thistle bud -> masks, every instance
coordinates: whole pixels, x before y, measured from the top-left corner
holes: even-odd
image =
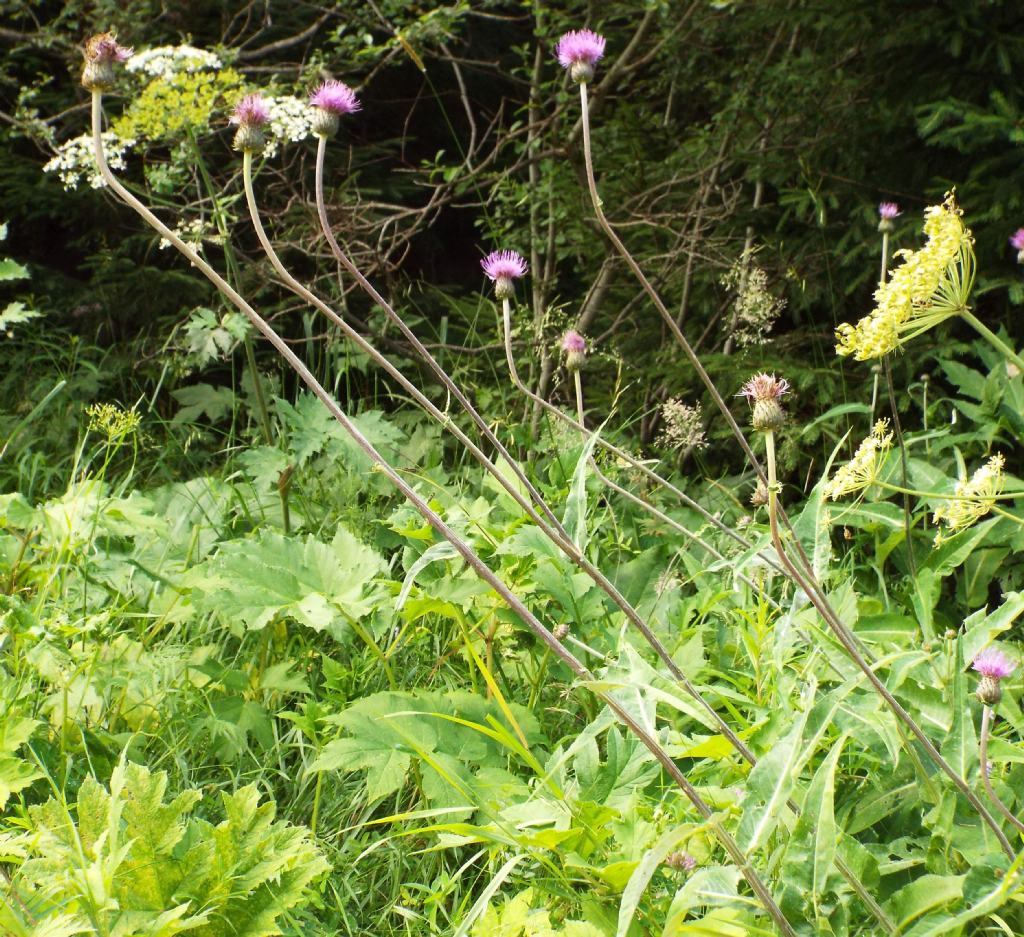
[[[555,638],[560,641],[564,640],[569,633],[570,629],[569,625],[565,623],[561,623],[554,628],[552,633]]]
[[[1024,228],[1019,228],[1010,238],[1010,244],[1017,252],[1017,260],[1018,264],[1024,264]]]

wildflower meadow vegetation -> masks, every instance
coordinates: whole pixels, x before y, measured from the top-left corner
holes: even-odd
[[[2,67],[0,303],[0,934],[15,937],[266,937],[273,934],[486,937],[1013,935],[1024,933],[1024,712],[1021,708],[1024,518],[1024,326],[1024,136],[1024,12],[1002,0],[908,5],[896,23],[883,2],[509,3],[170,4],[29,3],[13,5]]]

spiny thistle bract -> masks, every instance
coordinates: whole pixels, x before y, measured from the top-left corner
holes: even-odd
[[[580,333],[574,330],[568,330],[563,336],[561,342],[561,349],[565,357],[565,363],[568,370],[573,371],[579,370],[586,361],[586,340]]]

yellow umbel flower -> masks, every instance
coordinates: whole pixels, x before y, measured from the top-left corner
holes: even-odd
[[[134,410],[124,410],[113,404],[106,403],[90,405],[85,412],[89,418],[88,431],[100,432],[107,436],[108,441],[119,441],[129,436],[137,431],[141,421],[139,414]]]
[[[994,504],[994,497],[1002,491],[1004,480],[1004,458],[1000,453],[992,457],[968,479],[962,477],[957,483],[954,493],[958,499],[946,502],[934,512],[933,519],[936,524],[944,524],[947,530],[938,532],[935,539],[936,546],[943,541],[945,533],[953,533],[970,526],[990,512]]]
[[[823,488],[823,497],[834,501],[843,495],[863,490],[873,483],[892,444],[893,434],[888,431],[888,419],[881,419],[875,423],[870,435],[861,442],[851,460],[837,470]]]
[[[953,193],[948,193],[942,205],[926,208],[924,230],[928,240],[920,250],[900,250],[894,256],[903,262],[874,293],[876,308],[855,325],[843,324],[836,331],[838,354],[864,360],[880,357],[896,349],[903,342],[966,308],[966,300],[973,282],[973,241],[970,230],[964,227]]]

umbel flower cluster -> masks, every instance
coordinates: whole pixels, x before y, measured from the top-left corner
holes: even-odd
[[[920,250],[900,250],[894,255],[903,262],[874,293],[876,308],[855,325],[843,324],[836,331],[838,354],[864,360],[880,357],[895,350],[904,341],[960,311],[970,284],[964,270],[971,266],[971,233],[963,224],[960,211],[951,192],[942,204],[926,208],[924,230],[928,240]]]
[[[861,491],[873,483],[878,476],[893,440],[893,433],[889,431],[889,423],[887,419],[881,419],[875,423],[870,435],[860,443],[852,459],[838,469],[824,487],[822,493],[823,498],[835,501],[841,496]]]
[[[994,504],[994,497],[1002,491],[1004,480],[1004,470],[1005,460],[1002,454],[997,454],[992,457],[968,479],[962,477],[956,485],[954,492],[956,498],[945,503],[934,512],[933,519],[935,523],[945,525],[945,533],[952,533],[970,526],[991,511]],[[936,543],[942,542],[944,532],[940,530],[936,537]]]

